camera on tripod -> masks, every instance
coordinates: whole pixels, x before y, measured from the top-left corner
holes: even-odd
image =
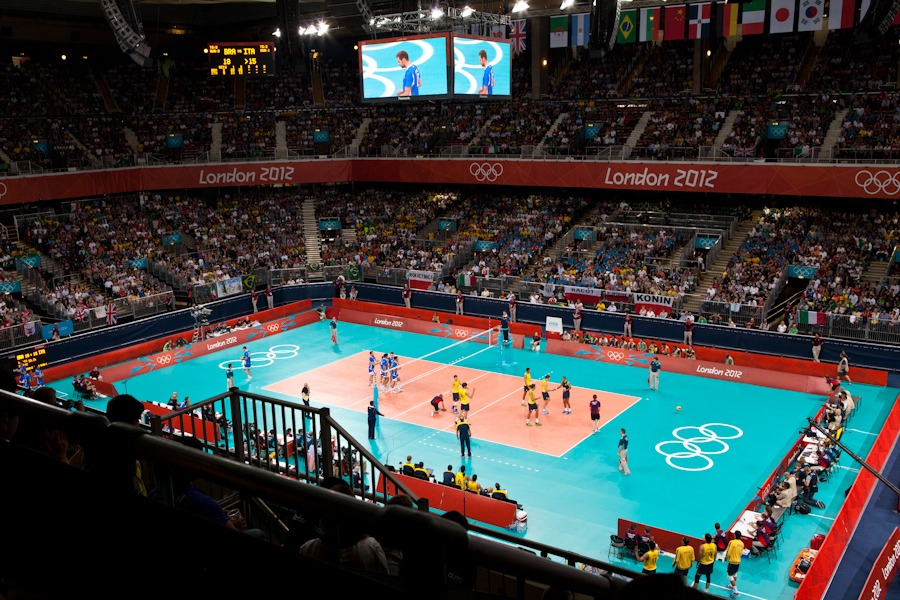
[[[207,308],[202,305],[198,305],[191,309],[191,314],[194,319],[200,323],[204,323],[208,322],[208,317],[212,314],[212,310]]]

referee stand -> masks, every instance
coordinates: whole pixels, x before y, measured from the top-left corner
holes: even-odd
[[[509,368],[513,367],[518,363],[512,359],[513,338],[511,338],[508,325],[505,326],[501,325],[500,332],[498,339],[498,366],[501,368]]]

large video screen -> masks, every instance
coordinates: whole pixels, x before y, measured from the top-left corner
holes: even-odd
[[[362,100],[370,102],[413,100],[418,98],[433,99],[437,97],[449,97],[448,50],[449,36],[445,33],[380,40],[361,41],[359,45],[360,69],[362,81]]]
[[[461,96],[479,96],[483,98],[492,98],[497,97],[506,99],[511,96],[511,45],[509,40],[498,38],[491,38],[461,35],[454,35],[452,39],[453,51],[454,95]]]

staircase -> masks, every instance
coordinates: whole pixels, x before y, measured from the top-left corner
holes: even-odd
[[[652,111],[644,111],[638,122],[626,141],[625,144],[628,148],[634,148],[645,131],[650,119],[652,115]]]
[[[709,87],[715,89],[717,88],[718,81],[725,69],[733,52],[725,48],[720,52],[718,57],[710,72],[709,79]]]
[[[311,77],[313,89],[313,94],[314,106],[317,108],[324,108],[325,106],[324,91],[320,71],[315,70],[311,73]]]
[[[237,110],[244,110],[246,107],[246,77],[239,77],[235,79],[234,94],[234,108]]]
[[[569,113],[564,112],[559,114],[559,115],[551,126],[542,140],[534,149],[533,154],[536,156],[540,155],[545,145],[545,141],[551,136],[554,135],[560,124],[568,117]]]
[[[357,230],[354,228],[346,228],[341,230],[341,236],[342,240],[345,245],[354,245],[358,242],[357,234]]]
[[[77,137],[73,135],[70,131],[66,130],[66,134],[67,138],[73,142],[76,147],[83,151],[86,155],[90,156],[92,163],[95,165],[99,164],[99,160],[94,153],[91,152]]]
[[[483,125],[479,129],[476,134],[469,138],[470,142],[466,147],[466,153],[469,153],[471,148],[471,142],[474,140],[480,140],[483,132],[487,130],[487,129],[492,122],[498,119],[500,115],[498,114],[492,116],[485,121]]]
[[[357,131],[355,136],[351,142],[351,146],[358,147],[362,142],[369,127],[371,123],[372,119],[367,117],[363,119]]]
[[[212,123],[211,134],[212,139],[210,147],[210,157],[216,160],[221,160],[222,142],[222,130],[223,126],[221,122]]]
[[[111,94],[105,79],[96,77],[91,72],[91,76],[100,94],[104,104],[105,109],[108,114],[120,114],[123,112],[114,99]]]
[[[626,97],[631,90],[634,78],[642,72],[646,59],[646,52],[643,52],[637,60],[634,66],[622,82],[618,91],[620,96]]]
[[[277,121],[275,127],[276,146],[275,149],[276,158],[281,159],[286,159],[288,156],[288,148],[286,134],[286,121]]]
[[[821,147],[819,153],[819,157],[830,157],[832,152],[838,141],[841,135],[843,122],[850,110],[849,107],[836,112],[834,119],[827,130]]]
[[[319,270],[314,272],[308,268],[307,277],[309,281],[325,281],[324,271],[320,268],[322,264],[319,231],[319,225],[316,216],[316,200],[308,198],[303,201],[302,210],[305,245],[307,266],[314,264],[320,265]]]
[[[123,133],[127,143],[131,147],[132,151],[136,152],[138,151],[139,141],[137,136],[135,132],[129,127],[123,127]]]
[[[721,148],[733,130],[735,121],[738,114],[738,110],[731,110],[727,115],[714,141],[714,148]]]
[[[161,74],[160,75],[158,83],[156,96],[154,100],[153,108],[153,112],[164,112],[167,95],[169,82],[169,78]]]
[[[739,225],[734,234],[725,244],[721,252],[712,264],[706,265],[706,271],[702,273],[696,287],[697,293],[686,297],[683,307],[683,311],[689,311],[696,315],[700,312],[701,303],[707,289],[725,270],[731,262],[737,251],[746,238],[748,234],[762,215],[762,210],[753,210],[750,218]]]
[[[808,51],[802,67],[796,79],[796,85],[802,89],[806,84],[815,66],[818,56],[823,48],[812,43]]]
[[[0,151],[0,158],[4,163],[9,164],[11,165],[12,161],[10,157],[6,153],[1,150]]]
[[[861,278],[861,283],[867,283],[876,287],[882,283],[887,276],[889,265],[889,261],[875,261],[870,263]]]

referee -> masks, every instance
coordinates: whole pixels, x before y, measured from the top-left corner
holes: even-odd
[[[472,458],[471,447],[471,426],[466,419],[461,417],[456,424],[456,435],[460,443],[461,453],[461,457],[466,456],[466,452],[469,458]]]
[[[503,341],[504,343],[509,341],[509,317],[506,311],[504,311],[501,318],[501,330],[503,337]]]

